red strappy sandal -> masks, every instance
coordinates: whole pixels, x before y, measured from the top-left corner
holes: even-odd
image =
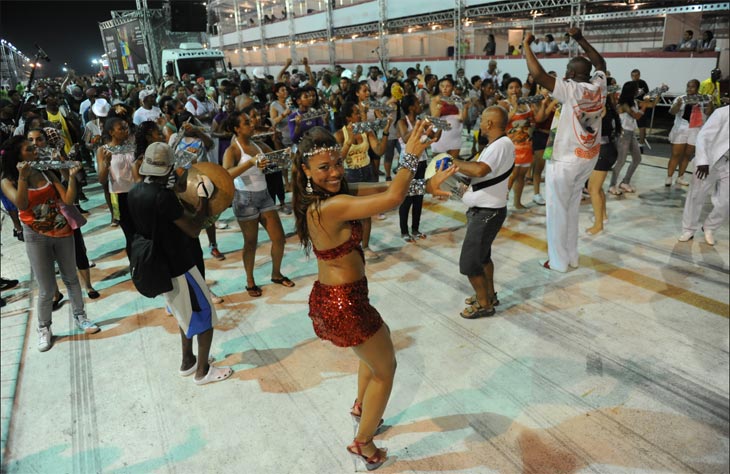
[[[376,451],[372,456],[368,457],[362,453],[361,447],[372,443],[372,439],[366,442],[360,442],[354,439],[353,443],[346,448],[349,454],[352,456],[356,472],[357,470],[357,465],[358,461],[362,462],[368,471],[372,471],[377,469],[383,465],[387,459],[387,449],[381,449],[376,447]]]
[[[359,424],[361,420],[362,407],[362,403],[356,399],[351,410],[350,414],[353,420],[354,435],[357,435]],[[374,435],[380,434],[383,427],[384,420],[381,419],[375,431]]]

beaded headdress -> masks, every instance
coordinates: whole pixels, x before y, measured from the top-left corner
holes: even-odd
[[[325,152],[339,152],[341,148],[338,144],[333,146],[321,147],[316,147],[308,152],[303,153],[303,157],[308,159],[317,154]]]

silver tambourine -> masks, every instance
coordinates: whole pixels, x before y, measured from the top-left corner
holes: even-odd
[[[377,110],[385,112],[391,112],[395,110],[393,106],[386,104],[381,103],[370,98],[369,100],[361,102],[361,106],[367,107],[370,110]]]
[[[522,97],[518,98],[517,101],[518,104],[532,104],[541,102],[545,99],[544,95],[539,94],[534,96]]]
[[[462,175],[455,174],[445,179],[443,188],[451,192],[451,199],[460,201],[463,195],[469,187],[469,179]],[[453,162],[453,158],[447,153],[440,153],[432,158],[427,167],[425,172],[424,179],[428,180],[435,175],[442,163],[442,160],[448,160],[444,165],[444,169],[448,168]]]
[[[436,117],[431,116],[424,114],[417,116],[417,120],[424,120],[431,123],[433,126],[433,131],[438,133],[438,130],[443,130],[448,131],[452,129],[451,124],[447,121],[443,119]]]
[[[69,169],[81,166],[80,162],[76,161],[70,161],[48,160],[43,160],[39,161],[34,161],[30,162],[31,168],[38,170],[50,170]]]
[[[441,96],[440,99],[441,101],[454,105],[463,105],[464,101],[463,98],[457,95],[452,95],[450,96]]]
[[[371,131],[375,132],[379,130],[384,129],[388,122],[388,119],[381,118],[383,119],[376,119],[372,121],[364,122],[359,122],[353,123],[353,133],[359,134]]]
[[[278,150],[267,153],[261,153],[256,155],[257,167],[259,162],[265,160],[268,162],[265,167],[261,170],[263,174],[269,174],[290,169],[292,162],[292,157],[291,148],[286,148],[284,149]]]
[[[681,96],[683,103],[688,105],[701,104],[705,104],[709,103],[713,101],[713,97],[711,95],[701,94],[696,94],[692,95],[687,95]]]

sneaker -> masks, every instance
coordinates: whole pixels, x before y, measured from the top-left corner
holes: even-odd
[[[694,231],[685,231],[679,236],[678,241],[681,242],[686,242],[693,239],[694,235]]]
[[[48,351],[52,346],[52,333],[50,327],[39,327],[38,330],[38,351],[43,352]]]
[[[280,207],[280,211],[286,215],[291,215],[292,213],[292,208],[287,204],[282,204]]]
[[[671,176],[670,176],[665,179],[665,187],[669,187],[673,184],[672,183],[673,180]]]
[[[221,230],[230,228],[229,227],[229,226],[226,222],[216,221],[215,224],[215,228]]]
[[[581,199],[584,200],[589,199],[590,197],[590,193],[584,188],[581,192]]]
[[[111,222],[110,226],[113,227],[118,227],[119,225],[119,221],[117,219],[113,219]]]
[[[713,246],[715,245],[715,241],[713,231],[706,229],[703,228],[704,236],[705,241],[708,245]]]
[[[677,177],[676,184],[678,185],[685,186],[689,186],[690,183],[683,178],[684,177],[679,177],[678,179]]]
[[[78,328],[82,330],[88,334],[93,334],[99,332],[100,328],[94,323],[88,319],[84,316],[78,317],[80,316],[74,316],[75,322]]]
[[[633,193],[636,191],[635,190],[630,184],[626,183],[621,183],[619,186],[620,189],[625,192],[629,193]]]
[[[213,246],[210,251],[211,255],[212,256],[216,259],[221,261],[226,259],[225,255],[220,252],[217,247]]]
[[[386,220],[387,218],[387,217],[384,213],[380,213],[375,217],[379,220]]]
[[[392,181],[392,177],[390,176],[386,176],[385,181],[387,182]]]
[[[623,193],[619,188],[615,186],[611,186],[608,191],[609,191],[610,194],[618,196],[623,194]]]
[[[422,233],[418,231],[414,231],[413,234],[414,239],[424,240],[427,238],[426,234]]]
[[[540,195],[542,194],[535,194],[533,197],[533,202],[535,202],[537,204],[542,206],[546,204],[546,203],[545,199]]]
[[[402,236],[401,236],[404,241],[408,243],[412,243],[415,241],[413,237],[409,234],[402,234]]]

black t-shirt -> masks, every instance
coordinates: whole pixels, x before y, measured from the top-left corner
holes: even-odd
[[[195,265],[194,252],[192,240],[173,222],[184,214],[183,208],[174,192],[159,184],[141,182],[134,185],[128,194],[128,204],[131,215],[138,233],[147,238],[151,238],[156,224],[156,247],[165,253],[172,278],[183,274]]]

